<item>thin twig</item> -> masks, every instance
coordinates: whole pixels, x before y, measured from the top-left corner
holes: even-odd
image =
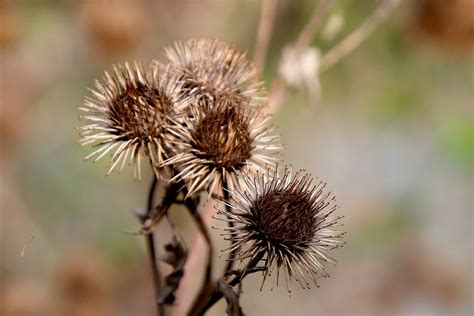
[[[154,200],[155,194],[158,187],[158,180],[156,176],[154,176],[149,192],[148,197],[147,210],[145,214],[139,217],[142,222],[142,227],[141,231],[145,236],[148,251],[152,268],[152,273],[155,295],[155,304],[157,304],[157,315],[161,316],[166,315],[166,310],[163,304],[160,303],[161,292],[162,286],[161,275],[157,258],[157,250],[155,246],[153,227],[156,224],[166,215],[168,210],[175,202],[182,186],[182,182],[171,183],[166,185],[163,199],[159,205],[154,205],[156,204]]]
[[[20,258],[23,259],[26,249],[28,245],[35,237],[35,235],[33,235],[28,238],[28,239],[25,243],[22,249]]]
[[[322,0],[315,8],[310,19],[298,36],[293,47],[301,52],[311,44],[311,42],[321,23],[328,12],[333,0]],[[275,80],[272,84],[269,101],[266,107],[266,111],[270,113],[275,113],[285,101],[286,101],[293,91],[290,91],[281,77]]]
[[[321,0],[319,4],[315,8],[311,17],[309,21],[299,35],[296,41],[294,46],[296,50],[301,51],[310,45],[317,31],[328,11],[330,7],[334,0]]]
[[[226,283],[223,279],[219,279],[217,283],[218,285],[218,291],[222,293],[225,298],[227,302],[227,305],[226,312],[228,316],[240,316],[244,315],[240,306],[239,301],[239,293],[236,293],[233,288]]]
[[[193,310],[188,314],[191,316],[201,316],[205,314],[214,304],[224,297],[223,293],[219,289],[216,282],[214,288],[210,295],[205,303],[198,308]],[[240,274],[234,276],[231,281],[226,283],[231,287],[237,285],[244,278],[249,274],[256,272],[254,268],[263,257],[264,253],[260,253],[251,260],[248,264],[246,269],[241,270]],[[226,281],[221,278],[218,282]]]
[[[158,262],[157,261],[157,252],[155,247],[154,236],[153,231],[149,234],[145,235],[152,271],[152,276],[155,294],[155,298],[156,312],[158,316],[165,316],[165,309],[163,305],[159,304],[159,299],[161,291],[161,275]],[[145,218],[148,218],[154,207],[154,200],[155,192],[157,188],[158,180],[156,176],[153,176],[152,183],[149,190],[147,208],[147,212]]]
[[[401,2],[401,0],[384,0],[374,11],[361,25],[338,44],[322,56],[319,67],[320,72],[323,72],[335,64],[363,43],[376,29],[390,14]]]
[[[188,271],[196,271],[199,267],[200,259],[202,258],[202,254],[205,250],[206,244],[203,237],[199,234],[193,241],[189,250],[188,258],[186,263],[185,270]],[[194,281],[195,279],[193,275],[189,275],[183,279],[178,290],[176,294],[178,298],[186,299],[190,299],[191,296],[195,287]],[[204,210],[200,211],[201,218],[206,226],[209,228],[212,217],[214,213],[214,207],[215,201],[213,200],[208,201]],[[175,316],[181,316],[186,314],[186,306],[182,301],[180,304],[176,304],[172,307],[170,311],[170,315]]]
[[[203,219],[196,209],[199,203],[199,199],[185,199],[185,204],[196,224],[200,233],[204,239],[207,245],[207,258],[205,274],[203,283],[199,292],[192,306],[199,305],[203,298],[208,297],[208,291],[212,291],[213,286],[212,275],[212,267],[214,250],[213,249],[211,237],[208,230],[208,227]],[[190,308],[193,309],[194,307]]]
[[[230,198],[229,192],[228,185],[224,176],[224,175],[221,176],[222,184],[223,198],[226,203],[224,203],[224,206],[228,214],[232,212],[229,206],[228,205]],[[238,250],[238,248],[233,250],[229,253],[229,256],[226,265],[224,269],[224,274],[231,270],[234,262],[235,255]],[[228,220],[228,224],[229,228],[233,228],[234,224],[232,220],[227,216]],[[235,235],[233,232],[230,237],[231,243],[231,247],[232,247],[235,241],[234,240]]]
[[[231,270],[227,272],[224,276],[224,278],[228,277],[232,275],[241,275],[243,272],[243,270],[239,269],[237,270]],[[247,269],[247,274],[248,274],[261,271],[264,271],[268,268],[266,267],[254,267],[256,268],[251,268]]]
[[[276,113],[279,109],[289,97],[290,93],[289,89],[287,89],[286,85],[280,77],[274,80],[270,89],[270,97],[268,102],[264,109],[267,113]]]
[[[205,223],[198,212],[194,212],[193,217],[197,225],[200,232],[204,238],[208,246],[207,257],[207,262],[206,266],[205,279],[206,281],[211,279],[212,275],[213,250],[213,248],[211,238],[207,227]]]
[[[362,24],[359,28],[354,31],[343,40],[339,44],[335,46],[322,56],[318,65],[318,73],[324,72],[346,56],[364,42],[371,34],[390,14],[403,0],[384,0],[366,20]],[[298,37],[295,45],[300,45],[300,50],[304,49],[305,44],[309,45],[319,24],[323,20],[324,14],[327,14],[327,9],[320,11],[321,7],[330,4],[331,0],[324,0],[326,1],[316,8],[310,20]],[[281,78],[277,78],[273,83],[270,93],[270,98],[266,110],[271,113],[275,113],[294,91],[290,91]]]
[[[262,71],[264,67],[265,63],[266,56],[268,51],[269,43],[272,35],[275,16],[276,15],[277,1],[275,0],[262,0],[262,5],[261,12],[258,29],[256,42],[254,54],[254,62],[257,68]]]

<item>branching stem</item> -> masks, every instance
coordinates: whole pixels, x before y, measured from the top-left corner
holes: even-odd
[[[261,271],[261,269],[254,269],[258,263],[262,258],[264,254],[262,253],[252,258],[245,269],[239,271],[229,282],[225,282],[223,278],[219,279],[218,282],[215,282],[212,287],[212,291],[209,291],[209,296],[204,300],[200,306],[198,306],[189,313],[190,316],[201,316],[205,314],[214,304],[224,297],[224,292],[220,291],[218,286],[219,282],[223,282],[232,287],[240,283],[247,275],[257,271]]]
[[[296,50],[301,51],[310,45],[317,31],[328,11],[331,5],[334,0],[321,0],[319,4],[315,8],[311,17],[309,21],[299,35],[294,45]]]
[[[159,299],[161,291],[161,275],[159,265],[157,261],[157,251],[155,246],[154,235],[152,231],[150,234],[145,235],[145,238],[151,266],[152,272],[152,277],[154,289],[154,293],[156,309],[156,315],[161,316],[165,316],[165,309],[163,305],[159,303]],[[158,186],[158,178],[154,175],[149,191],[148,195],[147,212],[144,219],[148,218],[152,212],[155,206],[154,201],[155,192]]]
[[[277,4],[277,0],[262,0],[262,5],[261,12],[258,29],[256,42],[254,56],[254,62],[257,68],[258,69],[263,72],[264,67],[269,45],[271,37],[273,31],[273,27],[276,13]]]
[[[390,14],[396,7],[400,4],[401,0],[384,0],[364,22],[337,45],[330,50],[324,55],[322,57],[320,63],[320,72],[323,72],[338,62],[362,44]]]

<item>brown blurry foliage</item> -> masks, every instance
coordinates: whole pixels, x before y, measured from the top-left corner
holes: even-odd
[[[113,315],[110,289],[108,286],[111,280],[104,265],[98,258],[96,253],[75,248],[74,253],[68,254],[62,260],[57,270],[57,303],[53,315],[87,316],[102,315]]]
[[[61,315],[78,316],[95,316],[112,315],[117,314],[113,307],[117,305],[114,296],[112,279],[104,263],[97,254],[79,247],[72,247],[71,252],[63,257],[53,271],[53,288],[45,287],[33,281],[19,280],[13,280],[7,284],[3,299],[2,311],[11,316],[44,315],[57,316]]]
[[[17,19],[15,17],[11,3],[11,1],[4,0],[0,0],[0,52],[12,46],[15,42],[18,36],[19,30]]]
[[[453,305],[464,299],[467,291],[462,275],[462,271],[452,268],[457,265],[448,259],[442,259],[434,255],[437,252],[429,248],[422,242],[415,239],[409,247],[404,247],[398,254],[398,261],[392,268],[385,282],[381,284],[380,295],[381,301],[389,302],[394,300],[398,301],[401,297],[405,296],[408,289],[413,292],[418,292],[446,305]]]
[[[413,21],[415,32],[418,36],[427,41],[440,46],[446,49],[452,49],[457,51],[466,50],[472,52],[474,49],[474,0],[419,0],[415,3]]]
[[[80,17],[91,44],[102,57],[109,58],[124,56],[133,52],[139,48],[148,34],[148,21],[149,17],[146,16],[143,4],[139,1],[128,0],[114,1],[99,0],[95,1],[82,1],[80,9]]]
[[[5,313],[5,315],[12,316],[22,316],[39,315],[43,313],[47,310],[47,301],[43,295],[39,295],[42,291],[40,286],[31,282],[26,283],[14,282],[6,282],[6,286],[3,292],[1,311]]]

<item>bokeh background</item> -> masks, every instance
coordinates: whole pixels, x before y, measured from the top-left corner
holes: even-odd
[[[259,291],[259,277],[250,276],[243,289],[242,304],[247,315],[473,315],[473,297],[474,27],[474,0],[407,0],[361,47],[321,76],[322,95],[317,105],[311,107],[306,92],[298,92],[285,102],[273,118],[285,145],[284,160],[297,168],[305,168],[328,183],[328,187],[336,194],[345,225],[347,246],[334,252],[340,264],[331,269],[332,277],[321,281],[321,288],[308,291],[296,290],[289,298],[285,286]],[[208,35],[233,42],[252,56],[260,11],[260,0],[65,1],[0,1],[0,203],[0,315],[153,315],[150,273],[143,240],[123,232],[139,228],[131,210],[144,207],[151,171],[142,182],[134,181],[131,170],[105,178],[106,160],[91,164],[81,160],[89,151],[77,144],[78,108],[88,87],[115,63],[139,59],[146,63],[154,58],[161,58],[163,46],[192,35]],[[296,37],[309,18],[317,0],[279,0],[275,28],[263,76],[268,88],[275,77],[282,48]],[[365,19],[380,2],[375,0],[337,0],[330,13],[342,28],[338,33],[323,27],[312,43],[324,52],[338,42]],[[177,209],[173,218],[187,240],[193,239],[195,229],[183,213]],[[212,310],[212,315],[224,315],[222,303]],[[216,247],[223,249],[225,245],[216,234]],[[202,270],[186,271],[189,277],[198,276]]]

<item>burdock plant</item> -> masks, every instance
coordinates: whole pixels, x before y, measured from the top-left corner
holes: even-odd
[[[217,212],[217,219],[232,225],[219,228],[225,232],[220,235],[233,242],[224,252],[234,254],[228,259],[241,263],[241,269],[227,271],[225,281],[220,280],[219,291],[214,291],[196,307],[196,313],[200,315],[204,313],[224,295],[229,303],[228,310],[230,315],[235,312],[241,313],[237,295],[228,288],[239,284],[246,275],[260,271],[262,274],[261,291],[267,278],[273,278],[273,285],[278,285],[282,277],[285,281],[287,289],[290,294],[293,279],[298,282],[303,289],[309,289],[313,283],[318,288],[317,279],[330,276],[325,267],[327,263],[335,265],[336,261],[328,252],[345,244],[340,238],[345,234],[337,228],[343,225],[338,223],[342,217],[333,214],[337,207],[334,203],[335,199],[330,192],[323,191],[326,184],[320,181],[316,183],[309,173],[301,170],[292,177],[290,167],[286,167],[282,173],[277,166],[252,175],[248,174],[243,176],[239,186],[230,192],[231,199],[219,198],[221,204]]]
[[[165,49],[165,63],[154,60],[145,68],[138,62],[113,67],[113,72],[106,72],[102,81],[98,81],[81,108],[80,144],[95,147],[85,158],[98,160],[107,155],[111,156],[107,174],[117,169],[121,171],[127,163],[134,166],[135,176],[140,179],[142,158],[146,158],[154,173],[145,212],[137,214],[141,224],[139,233],[145,235],[152,269],[157,315],[164,315],[173,303],[180,287],[186,289],[185,262],[191,263],[203,253],[198,243],[186,246],[173,226],[173,239],[165,246],[164,255],[158,256],[155,244],[156,224],[168,215],[175,203],[185,205],[208,245],[205,275],[197,296],[193,300],[185,290],[181,299],[193,302],[187,315],[202,315],[221,298],[226,298],[228,315],[242,315],[239,290],[246,275],[257,272],[262,274],[261,289],[271,278],[273,287],[284,280],[289,292],[294,281],[307,290],[313,285],[318,286],[318,278],[329,276],[327,265],[337,263],[330,251],[344,245],[340,221],[332,194],[325,191],[325,183],[316,181],[304,170],[292,175],[290,167],[278,168],[278,154],[282,148],[268,123],[270,116],[265,112],[274,111],[295,89],[288,89],[290,74],[293,82],[312,83],[320,74],[346,56],[366,39],[397,5],[401,0],[383,0],[363,24],[324,54],[313,54],[312,39],[334,0],[320,0],[310,20],[293,44],[286,45],[292,58],[284,58],[285,69],[291,69],[291,74],[281,70],[268,99],[259,74],[263,67],[272,31],[276,1],[264,0],[254,56],[255,65],[233,45],[216,39],[201,37],[179,41]],[[207,220],[212,216],[222,222],[221,233],[231,244],[224,250],[227,263],[218,280],[212,277],[212,259],[214,254]],[[162,278],[159,268],[158,257],[173,267],[172,272]],[[202,200],[219,200],[218,208],[200,207]],[[154,201],[160,182],[165,189],[161,201]],[[315,69],[305,69],[310,65]]]
[[[120,172],[127,161],[129,165],[133,164],[135,177],[141,180],[141,160],[144,155],[150,161],[153,168],[157,171],[161,162],[167,158],[170,150],[166,138],[165,123],[171,118],[179,113],[187,103],[188,96],[182,92],[181,82],[170,66],[161,66],[157,64],[145,70],[140,63],[134,62],[133,66],[129,64],[114,66],[112,75],[106,71],[102,82],[95,80],[96,90],[91,90],[91,95],[85,97],[84,104],[80,109],[84,114],[79,117],[86,123],[79,128],[81,137],[80,141],[82,145],[93,145],[96,149],[84,158],[85,160],[92,159],[96,161],[103,157],[109,152],[113,153],[107,173],[108,176],[120,163]]]
[[[267,124],[270,117],[251,107],[245,108],[233,98],[218,98],[211,104],[204,104],[196,103],[191,105],[188,113],[184,114],[181,122],[169,127],[170,132],[174,137],[173,143],[176,147],[176,154],[167,160],[163,165],[172,165],[180,171],[171,181],[181,179],[187,184],[189,196],[203,189],[212,193],[216,187],[222,185],[224,189],[235,187],[241,179],[240,173],[245,169],[257,170],[277,162],[277,155],[281,147],[277,142],[279,137],[271,134],[272,130]]]
[[[335,198],[331,197],[331,193],[322,191],[327,183],[315,182],[311,175],[301,170],[292,177],[291,169],[286,167],[281,175],[277,169],[269,169],[256,175],[243,177],[242,186],[232,191],[230,201],[220,200],[222,204],[229,205],[228,209],[224,208],[219,209],[218,214],[223,216],[224,221],[233,222],[234,226],[222,229],[228,233],[222,233],[235,243],[227,250],[239,249],[238,253],[234,260],[250,262],[246,269],[253,268],[260,261],[264,261],[262,288],[267,278],[273,274],[277,285],[282,273],[290,293],[293,278],[304,288],[310,288],[311,283],[318,287],[317,279],[321,277],[330,276],[323,264],[327,262],[334,264],[337,262],[327,252],[344,244],[341,238],[344,233],[338,230],[338,221],[343,217],[332,215],[338,207],[333,203]]]
[[[97,160],[111,154],[107,175],[117,168],[121,171],[126,163],[134,165],[135,177],[142,178],[140,160],[145,157],[154,172],[147,208],[144,214],[137,214],[142,224],[139,231],[146,236],[152,267],[158,311],[162,315],[166,313],[165,305],[173,303],[183,275],[187,256],[186,247],[173,227],[173,240],[166,246],[164,260],[173,266],[172,274],[162,278],[158,266],[154,227],[168,212],[173,204],[184,204],[197,224],[208,245],[206,274],[201,289],[188,314],[201,315],[223,296],[229,303],[229,312],[242,313],[234,287],[249,273],[262,270],[263,282],[273,274],[279,284],[280,270],[284,270],[288,289],[294,277],[305,289],[320,276],[329,276],[323,265],[324,261],[336,262],[326,253],[331,249],[342,245],[340,232],[333,230],[339,218],[331,216],[336,206],[330,206],[330,195],[322,193],[323,184],[313,185],[308,174],[291,177],[287,168],[281,178],[277,171],[278,155],[282,148],[268,121],[271,117],[262,111],[265,99],[255,67],[235,47],[223,42],[206,38],[198,38],[176,43],[173,49],[167,48],[168,64],[153,61],[146,69],[138,62],[113,67],[113,73],[106,72],[102,82],[96,81],[94,90],[85,98],[80,119],[85,123],[80,128],[80,143],[96,147],[85,159]],[[227,224],[227,239],[232,242],[228,250],[227,265],[217,281],[212,278],[212,265],[213,251],[209,230],[198,209],[201,198],[218,200],[224,205],[215,214]],[[159,182],[165,183],[165,195],[158,204],[154,198]],[[241,270],[234,266],[234,262],[247,262]]]
[[[197,38],[190,38],[184,41],[179,41],[172,45],[164,48],[165,55],[168,62],[181,70],[184,76],[185,85],[189,93],[192,93],[199,97],[209,99],[212,101],[219,97],[235,98],[241,100],[243,105],[260,106],[265,99],[265,92],[263,88],[263,84],[259,77],[258,72],[255,66],[247,60],[245,53],[241,53],[234,45],[220,40],[203,37]]]

